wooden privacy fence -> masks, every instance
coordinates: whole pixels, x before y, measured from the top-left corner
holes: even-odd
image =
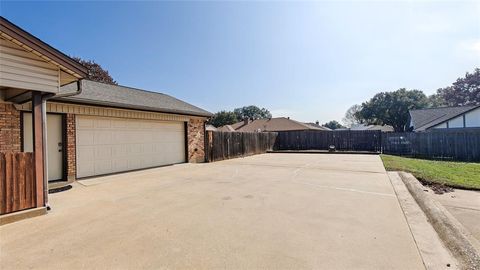
[[[383,148],[383,153],[388,154],[414,157],[423,158],[462,161],[480,161],[480,129],[453,129],[451,130],[446,130],[417,133],[384,133],[382,142]]]
[[[269,150],[272,150],[277,134],[276,132],[263,132],[259,133],[247,132],[230,132],[208,131],[206,141],[206,154],[207,162],[210,162],[222,160],[251,155],[264,153]]]
[[[353,131],[349,130],[333,131],[325,131],[307,130],[305,131],[286,131],[278,132],[277,139],[274,148],[276,150],[328,150],[330,146],[335,146],[335,149],[341,151],[353,151],[376,152],[381,152],[381,131]]]
[[[33,153],[28,152],[0,152],[0,214],[4,214],[17,211],[35,207],[36,205],[36,187],[34,173],[34,158]]]

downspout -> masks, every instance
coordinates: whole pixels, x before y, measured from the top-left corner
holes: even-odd
[[[43,163],[44,177],[43,181],[44,187],[44,196],[45,204],[48,210],[52,209],[51,208],[48,203],[48,152],[47,154],[48,149],[45,149],[47,144],[47,125],[46,121],[47,117],[47,113],[46,104],[48,100],[54,97],[56,98],[73,96],[76,95],[81,94],[82,90],[83,90],[82,85],[82,80],[77,80],[77,90],[74,92],[55,95],[56,94],[49,94],[43,95],[41,100],[42,112],[43,139],[42,143],[44,148],[43,155]]]

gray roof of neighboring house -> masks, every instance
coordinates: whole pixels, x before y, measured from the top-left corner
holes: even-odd
[[[324,130],[330,131],[333,130],[329,128],[316,123],[308,122],[307,122],[303,124],[309,125],[313,127],[318,128]]]
[[[210,112],[165,94],[127,87],[123,86],[106,84],[88,80],[82,80],[82,93],[74,96],[58,98],[54,100],[78,103],[92,105],[97,105],[140,110],[191,115],[209,117],[212,115]],[[62,87],[60,93],[72,92],[77,89],[77,85],[74,83]]]
[[[327,131],[328,129],[321,127],[317,127],[313,126],[284,117],[277,117],[279,118],[260,119],[254,120],[246,124],[242,121],[235,124],[231,125],[236,131],[246,132],[267,131],[282,131],[305,130],[322,130]]]
[[[349,129],[355,131],[355,130],[359,131],[366,130],[379,130],[385,132],[393,132],[394,130],[394,128],[392,126],[388,125],[366,125],[360,124],[358,125],[354,125]]]
[[[414,128],[414,131],[424,131],[430,128],[449,120],[478,107],[480,107],[480,105],[472,105],[470,106],[444,107],[414,110],[410,110],[410,126]]]
[[[217,131],[217,128],[214,126],[210,124],[207,124],[205,127],[206,130],[209,131]]]
[[[233,132],[236,130],[230,125],[225,125],[220,127],[219,128],[218,126],[217,131],[228,132]]]

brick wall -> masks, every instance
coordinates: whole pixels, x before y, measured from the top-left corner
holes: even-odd
[[[66,160],[67,166],[67,180],[71,181],[75,180],[76,176],[76,131],[75,114],[66,114],[66,140],[67,162]]]
[[[12,104],[4,103],[0,103],[0,151],[12,151],[17,152],[21,151],[21,146],[20,123],[20,111],[16,110]]]
[[[194,163],[205,162],[205,153],[204,149],[205,143],[204,139],[205,134],[204,125],[204,120],[198,119],[191,119],[187,124],[187,129],[188,151],[188,162]]]

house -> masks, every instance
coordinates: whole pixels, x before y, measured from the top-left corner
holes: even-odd
[[[204,144],[205,123],[211,113],[165,94],[121,86],[83,80],[81,93],[76,95],[51,99],[47,104],[47,129],[49,160],[49,181],[64,180],[72,181],[81,178],[179,163],[188,162],[201,162],[205,161]],[[23,150],[31,151],[30,102],[16,107],[21,112],[20,120],[23,124],[22,139]],[[73,91],[72,84],[61,88],[61,93]]]
[[[4,18],[0,16],[0,162],[0,174],[4,176],[0,178],[0,215],[27,209],[34,209],[29,215],[45,213],[47,201],[46,181],[47,177],[46,165],[45,110],[46,100],[60,93],[60,86],[72,83],[75,84],[87,76],[87,69],[69,57],[20,28]],[[32,153],[12,157],[11,153],[21,152],[22,148],[21,137],[21,121],[20,112],[14,107],[29,101],[32,115],[29,127],[32,133],[30,144]],[[11,187],[10,191],[5,187]]]
[[[410,110],[410,122],[409,127],[415,132],[420,132],[441,129],[464,128],[480,128],[480,105],[472,105],[470,106],[442,107],[438,108],[433,108],[414,110]]]
[[[37,187],[46,195],[46,191],[43,187],[49,181],[62,181],[69,182],[82,178],[186,162],[204,162],[205,122],[211,116],[209,112],[165,94],[128,87],[106,84],[83,79],[88,71],[83,66],[2,18],[1,27],[0,112],[0,152],[33,152],[35,156],[34,172],[37,178]],[[44,206],[46,201],[39,200],[39,206]]]
[[[313,130],[329,131],[330,129],[320,126],[318,127],[297,121],[293,120],[288,117],[277,117],[279,118],[258,119],[251,121],[247,119],[243,121],[230,125],[230,128],[235,131],[244,132],[261,132],[270,131],[274,132],[281,131],[290,131]],[[229,127],[222,126],[220,130],[226,129]],[[223,131],[229,131],[225,130]]]

